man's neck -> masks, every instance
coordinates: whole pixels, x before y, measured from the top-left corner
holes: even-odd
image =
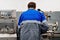
[[[30,9],[35,9],[33,8],[27,8]]]

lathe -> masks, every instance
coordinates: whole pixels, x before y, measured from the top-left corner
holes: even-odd
[[[16,36],[17,38],[16,34],[17,22],[16,15],[16,11],[14,10],[0,10],[0,40],[16,40]]]

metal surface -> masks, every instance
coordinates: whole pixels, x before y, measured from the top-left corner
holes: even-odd
[[[16,40],[17,37],[16,34],[17,22],[16,15],[16,11],[14,10],[0,10],[0,40]]]
[[[46,15],[51,17],[47,17],[48,21],[49,29],[47,32],[47,33],[41,35],[48,36],[45,38],[42,38],[45,40],[46,38],[50,40],[60,40],[60,14],[59,16],[60,12],[58,11],[54,12],[47,12],[48,14]]]
[[[0,40],[16,40],[17,37],[16,34],[0,34]]]

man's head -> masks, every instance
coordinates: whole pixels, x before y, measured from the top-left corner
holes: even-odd
[[[34,8],[35,10],[36,6],[36,3],[34,2],[29,2],[28,4],[28,8]]]

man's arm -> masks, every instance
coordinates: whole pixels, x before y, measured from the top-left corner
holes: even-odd
[[[41,11],[41,22],[44,22],[42,23],[46,22],[46,18],[43,11],[42,13]]]
[[[42,33],[46,33],[48,29],[48,24],[45,16],[44,13],[41,13],[41,21],[43,25],[42,28]]]

